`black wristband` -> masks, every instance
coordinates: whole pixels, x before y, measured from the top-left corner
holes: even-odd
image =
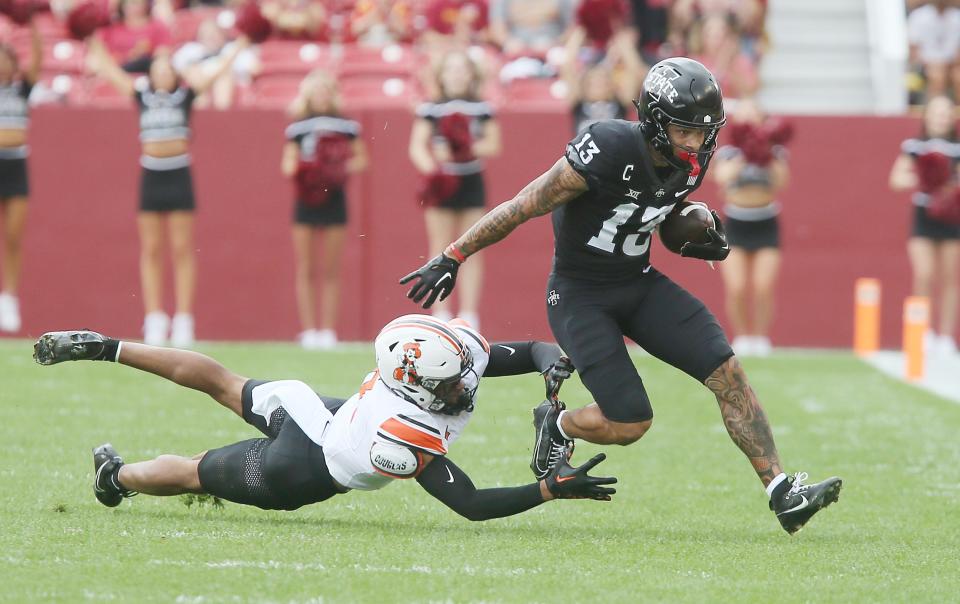
[[[120,340],[116,340],[111,338],[106,338],[103,344],[103,348],[99,355],[98,355],[91,360],[102,361],[107,361],[114,362],[118,360],[118,350],[120,346]]]

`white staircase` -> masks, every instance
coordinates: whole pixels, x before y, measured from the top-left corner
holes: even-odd
[[[809,114],[854,114],[896,113],[903,110],[906,97],[902,79],[906,49],[903,0],[770,0],[766,25],[771,45],[762,62],[760,100],[767,110],[776,113]]]

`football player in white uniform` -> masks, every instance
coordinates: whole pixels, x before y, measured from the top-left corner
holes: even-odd
[[[396,479],[414,478],[432,495],[470,521],[514,515],[557,497],[610,500],[616,478],[590,476],[587,472],[605,458],[601,453],[579,467],[570,467],[565,456],[545,478],[524,486],[480,489],[445,454],[472,417],[480,377],[539,372],[545,376],[548,398],[555,397],[560,385],[573,369],[557,345],[538,342],[507,342],[490,347],[481,335],[461,321],[443,322],[426,315],[403,315],[387,324],[375,340],[377,370],[368,375],[358,393],[346,400],[318,395],[302,381],[254,381],[233,373],[211,358],[195,352],[118,341],[91,331],[48,332],[34,346],[34,359],[44,366],[70,360],[99,360],[114,361],[158,375],[183,386],[204,392],[263,432],[265,438],[250,439],[189,457],[166,455],[138,463],[125,463],[109,443],[94,449],[96,499],[111,508],[137,492],[160,496],[200,492],[259,508],[292,510],[352,490],[380,489]]]

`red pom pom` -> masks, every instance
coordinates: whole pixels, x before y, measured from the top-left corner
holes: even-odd
[[[419,193],[419,197],[422,201],[423,205],[430,207],[438,205],[455,194],[459,188],[460,184],[460,177],[456,175],[446,174],[438,171],[425,177],[423,185]]]
[[[300,160],[295,176],[298,200],[305,205],[319,206],[327,202],[331,193],[343,187],[347,181],[348,175],[346,167],[347,161],[352,155],[352,143],[348,137],[340,135],[320,137],[313,160]]]
[[[11,0],[5,12],[13,22],[21,26],[29,23],[36,10],[33,0]]]
[[[920,191],[931,193],[939,190],[951,180],[953,168],[950,158],[943,154],[935,152],[930,152],[919,155],[915,159],[915,167],[918,178]]]
[[[778,145],[787,145],[793,139],[794,133],[794,127],[791,121],[780,118],[771,118],[764,124],[762,128],[771,144]]]
[[[933,219],[953,225],[960,225],[960,189],[952,188],[934,195],[926,209],[926,213]]]
[[[70,12],[67,17],[66,23],[70,36],[77,40],[84,40],[94,33],[96,30],[109,24],[110,20],[109,14],[104,6],[91,1],[76,5]]]
[[[626,14],[626,6],[622,0],[584,0],[577,10],[577,21],[586,31],[587,37],[598,46],[605,46],[613,35],[615,30],[622,22]]]
[[[729,136],[731,145],[735,147],[740,148],[751,139],[755,138],[755,129],[752,124],[743,122],[734,122],[726,127],[725,132]]]
[[[438,123],[438,129],[440,133],[449,143],[454,161],[459,162],[466,162],[475,159],[472,150],[473,137],[470,128],[470,118],[462,113],[454,113],[441,118]]]
[[[256,2],[249,2],[240,8],[237,14],[235,26],[239,31],[247,36],[254,43],[261,43],[269,37],[272,31],[272,24],[262,14]]]

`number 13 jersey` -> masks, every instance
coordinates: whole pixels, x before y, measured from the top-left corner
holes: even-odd
[[[552,217],[555,237],[554,272],[561,275],[597,281],[629,280],[642,274],[649,265],[649,250],[652,233],[677,203],[700,185],[705,169],[695,169],[689,173],[672,168],[656,168],[638,123],[624,120],[605,120],[592,124],[567,145],[565,159],[587,182],[589,189],[577,198],[555,209]]]

